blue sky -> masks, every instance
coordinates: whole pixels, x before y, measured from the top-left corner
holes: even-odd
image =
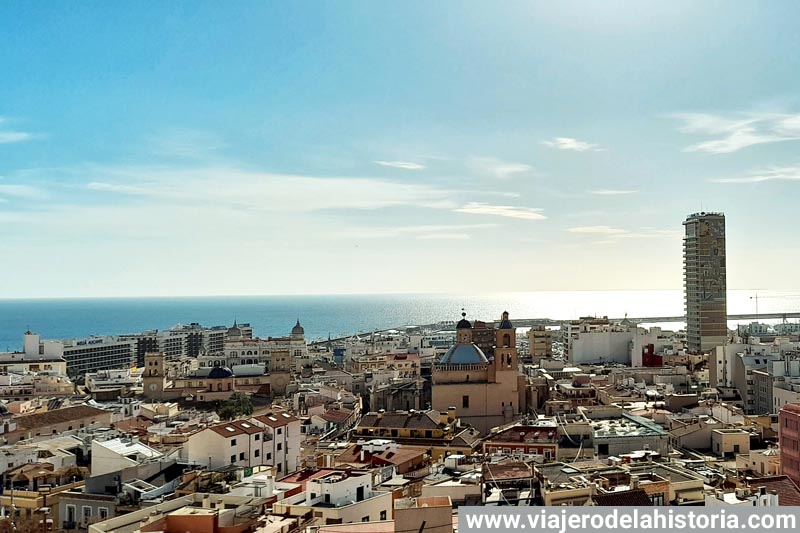
[[[19,2],[0,5],[0,187],[1,297],[312,293],[439,292],[569,289],[681,289],[681,221],[701,208],[727,213],[729,288],[798,289],[795,207],[800,199],[800,34],[796,30],[800,6],[792,2],[290,2],[71,2]]]

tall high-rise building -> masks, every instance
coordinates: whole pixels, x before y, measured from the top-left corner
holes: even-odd
[[[685,228],[684,247],[684,284],[687,327],[687,348],[690,353],[701,353],[711,351],[717,346],[725,344],[727,336],[726,271],[725,218],[723,213],[703,212],[689,215],[683,224]]]

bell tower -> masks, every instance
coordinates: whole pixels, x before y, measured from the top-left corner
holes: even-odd
[[[495,333],[495,362],[497,371],[509,370],[518,371],[518,354],[516,346],[516,330],[510,321],[508,312],[504,311],[499,325]]]
[[[151,352],[145,354],[145,369],[143,377],[144,394],[146,398],[153,400],[161,400],[164,396],[164,391],[167,386],[165,363],[165,354],[162,352]]]
[[[466,312],[462,309],[462,316],[461,320],[457,323],[456,328],[456,342],[459,344],[472,344],[472,325],[466,318]]]

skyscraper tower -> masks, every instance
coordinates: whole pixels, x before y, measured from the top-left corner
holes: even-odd
[[[703,353],[725,343],[727,338],[726,269],[725,225],[724,213],[702,212],[689,215],[683,224],[685,228],[684,247],[684,271],[685,301],[687,325],[687,348],[690,353]]]

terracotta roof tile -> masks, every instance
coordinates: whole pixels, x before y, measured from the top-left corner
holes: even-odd
[[[60,423],[69,422],[101,415],[106,414],[110,416],[109,412],[101,409],[85,405],[78,405],[55,410],[21,416],[14,419],[17,424],[18,430],[29,430],[48,426]]]
[[[652,506],[653,504],[645,490],[640,489],[635,490],[619,491],[606,494],[593,495],[592,499],[597,506]]]
[[[274,412],[261,415],[254,417],[254,419],[270,427],[283,427],[294,421],[300,420],[286,411],[274,411]]]
[[[262,432],[262,428],[250,422],[241,420],[240,420],[230,422],[208,427],[211,430],[224,437],[231,437],[244,434],[253,434]]]
[[[800,488],[787,476],[781,475],[779,476],[774,476],[755,478],[749,478],[748,481],[751,488],[764,486],[768,492],[776,491],[779,498],[778,502],[780,506],[796,506],[800,505]]]

